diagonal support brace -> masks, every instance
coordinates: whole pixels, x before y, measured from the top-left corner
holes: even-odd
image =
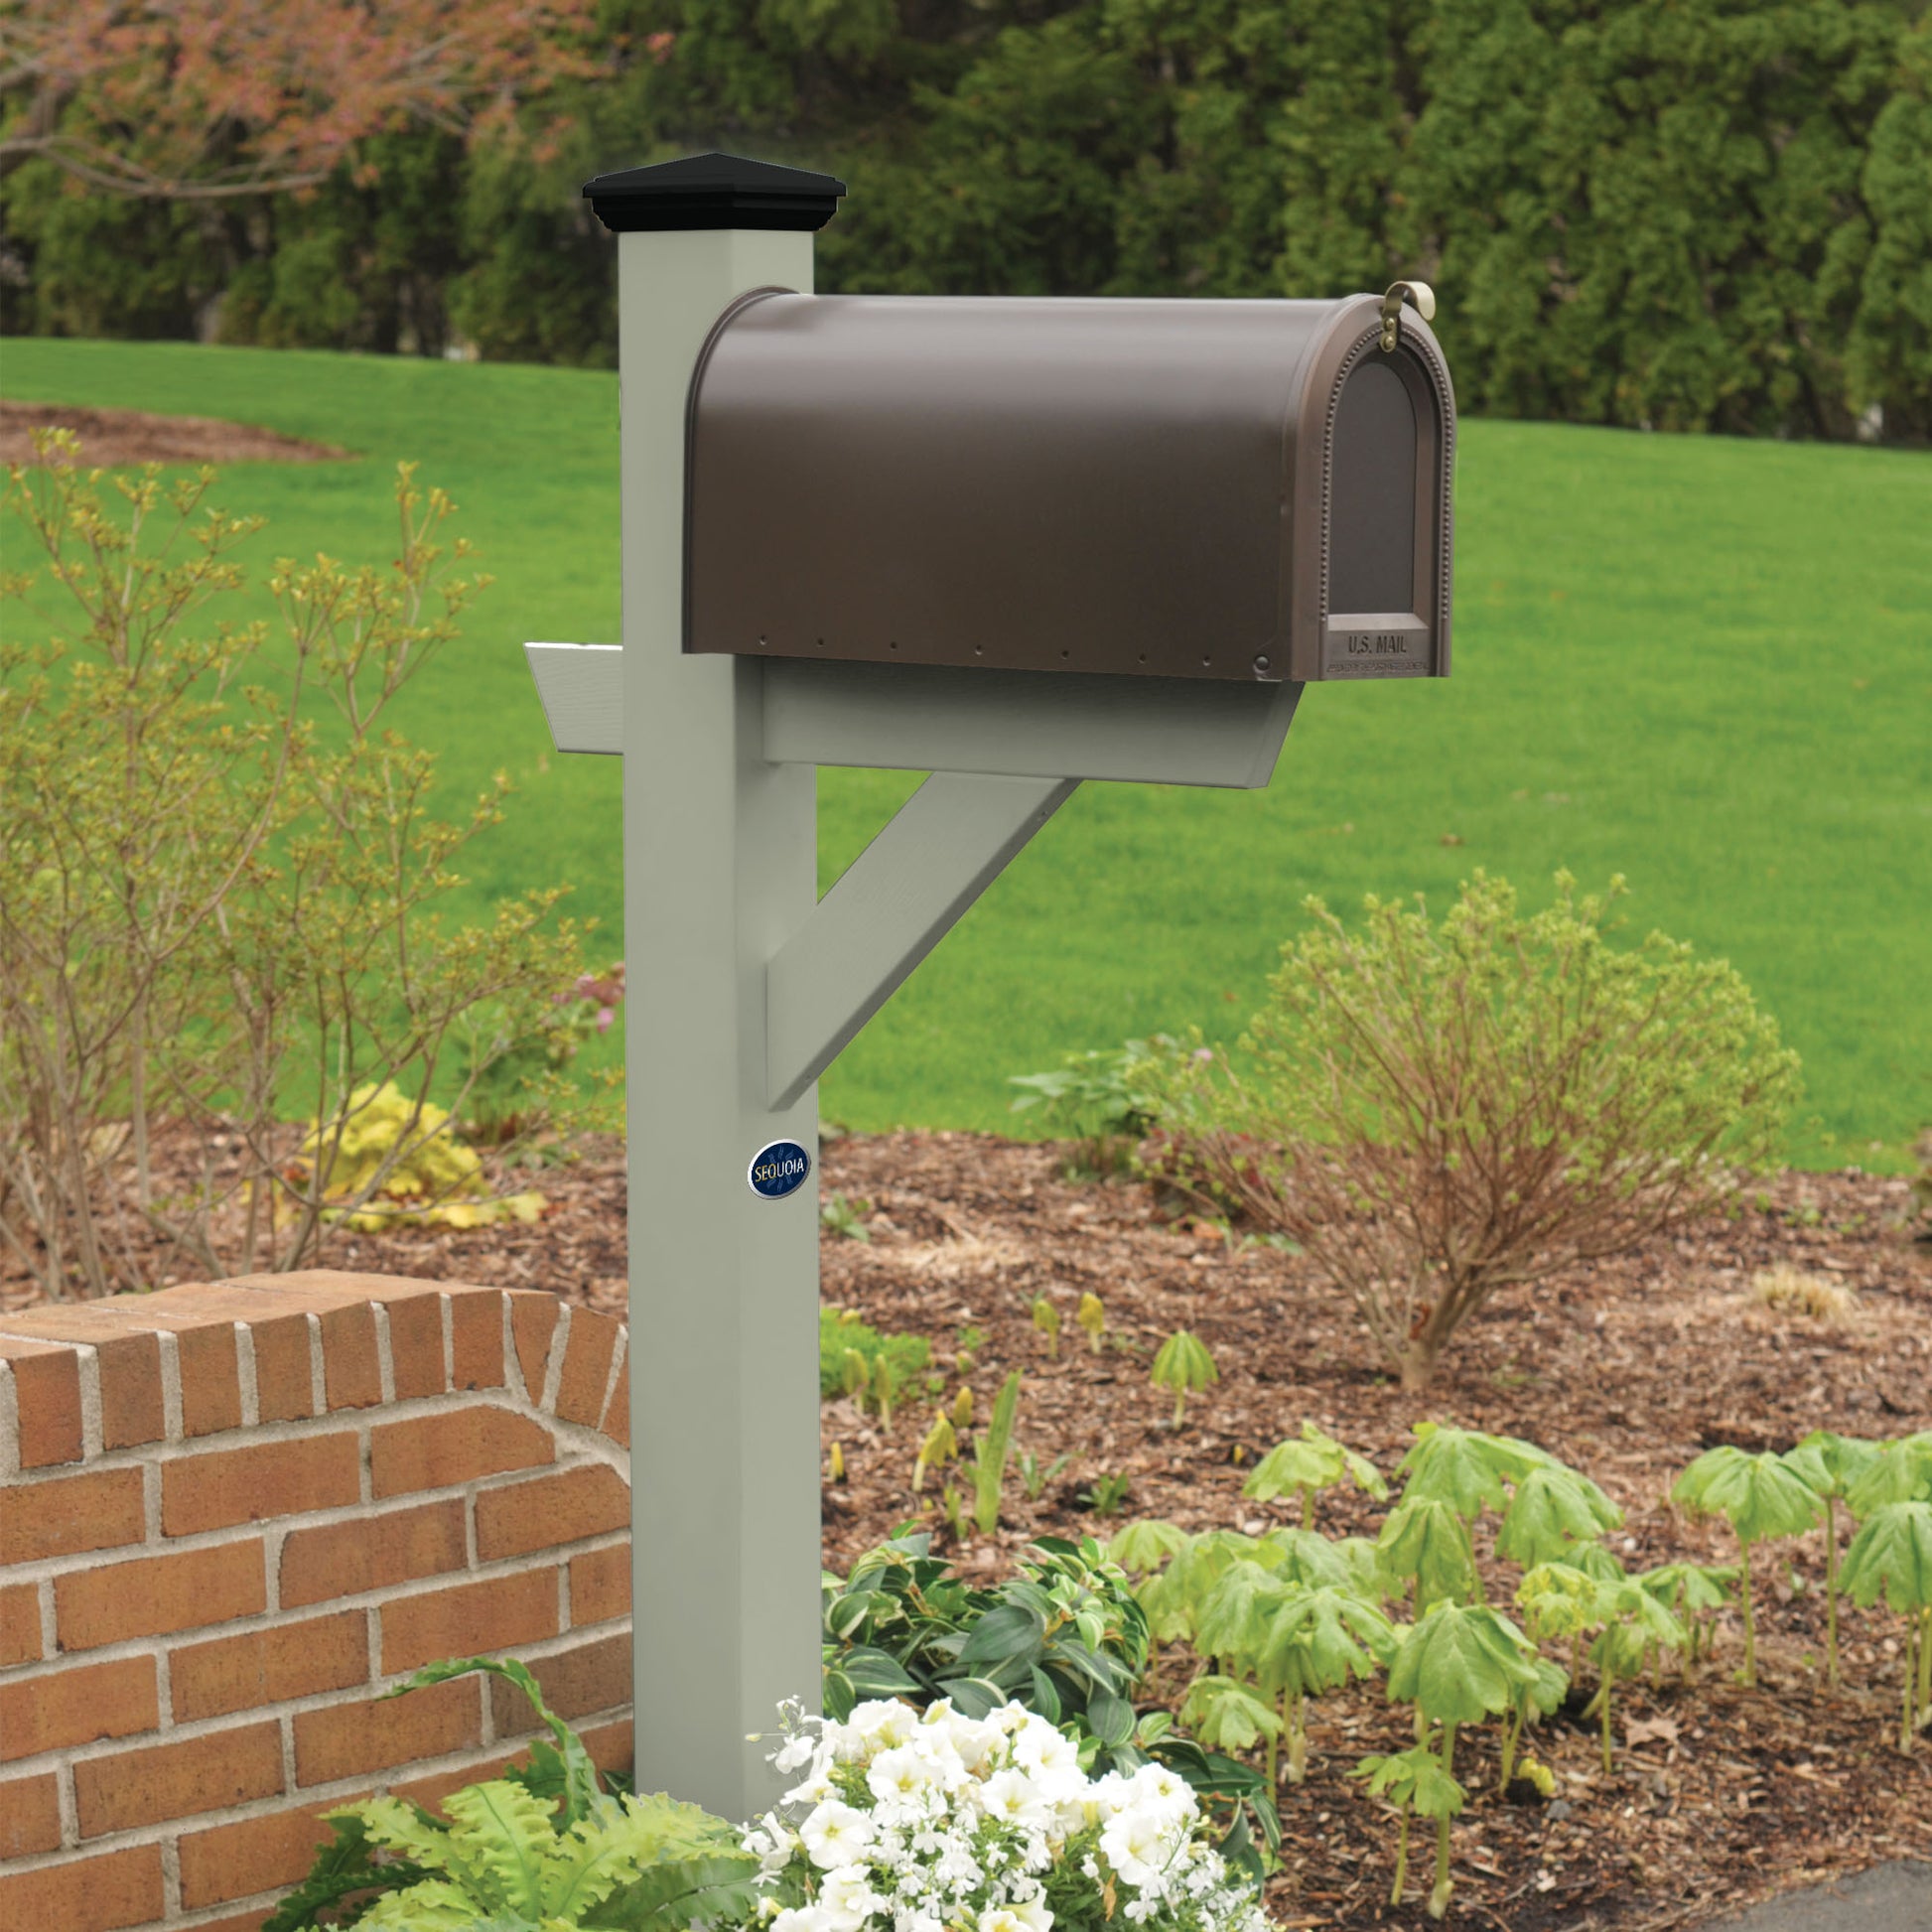
[[[929,776],[819,902],[804,924],[768,963],[766,983],[766,1065],[769,1107],[782,1111],[804,1092],[1033,836],[1073,792],[1079,780],[940,772]]]

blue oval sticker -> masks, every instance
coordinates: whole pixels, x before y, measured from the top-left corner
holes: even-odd
[[[811,1172],[811,1157],[803,1147],[792,1141],[779,1141],[766,1146],[755,1156],[749,1168],[748,1178],[754,1192],[766,1199],[781,1199],[791,1194],[804,1183]]]

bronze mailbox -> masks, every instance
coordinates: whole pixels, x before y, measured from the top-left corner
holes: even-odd
[[[1445,675],[1449,668],[1453,390],[1438,343],[1412,311],[1390,332],[1384,300],[1367,294],[1329,302],[829,297],[766,292],[745,297],[716,326],[692,376],[687,443],[686,649],[734,654],[1259,681]]]

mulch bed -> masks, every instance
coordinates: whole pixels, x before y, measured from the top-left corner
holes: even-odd
[[[1001,1575],[1038,1532],[1108,1535],[1118,1522],[1158,1514],[1190,1529],[1286,1520],[1239,1493],[1253,1459],[1311,1419],[1393,1470],[1415,1422],[1429,1418],[1533,1439],[1593,1476],[1628,1513],[1611,1546],[1631,1569],[1677,1559],[1733,1561],[1726,1532],[1681,1519],[1664,1498],[1673,1475],[1707,1446],[1784,1449],[1813,1427],[1885,1438],[1932,1427],[1932,1257],[1905,1237],[1906,1185],[1858,1173],[1782,1175],[1742,1211],[1547,1289],[1509,1294],[1457,1339],[1427,1397],[1404,1396],[1374,1363],[1354,1314],[1303,1259],[1173,1220],[1145,1185],[1063,1179],[1059,1150],[961,1134],[904,1134],[828,1144],[823,1184],[869,1206],[868,1241],[826,1235],[822,1293],[880,1329],[927,1335],[951,1396],[963,1330],[980,1330],[969,1376],[981,1416],[1010,1367],[1026,1370],[1017,1439],[1042,1465],[1072,1459],[1034,1503],[1013,1482],[998,1538],[950,1553],[970,1574]],[[1665,1932],[1808,1879],[1893,1858],[1932,1858],[1932,1737],[1908,1760],[1895,1753],[1903,1623],[1883,1613],[1846,1613],[1844,1690],[1824,1687],[1821,1541],[1759,1554],[1759,1690],[1734,1685],[1737,1629],[1725,1625],[1714,1664],[1695,1688],[1619,1686],[1615,1771],[1602,1774],[1593,1721],[1563,1714],[1533,1732],[1531,1747],[1557,1774],[1556,1801],[1506,1805],[1496,1798],[1493,1724],[1458,1742],[1457,1769],[1473,1797],[1455,1832],[1451,1923],[1517,1932]],[[1412,1742],[1409,1725],[1371,1686],[1315,1706],[1308,1783],[1283,1793],[1288,1860],[1267,1900],[1284,1928],[1422,1927],[1430,1848],[1423,1830],[1412,1850],[1410,1903],[1390,1909],[1394,1826],[1347,1773],[1359,1756]],[[622,1310],[622,1173],[615,1145],[600,1143],[579,1164],[515,1178],[549,1194],[558,1211],[540,1225],[345,1238],[331,1265],[544,1288],[598,1308]],[[911,1403],[886,1431],[842,1401],[822,1409],[824,1444],[840,1443],[848,1479],[825,1490],[825,1562],[839,1570],[916,1512],[909,1474],[931,1404]],[[1752,1276],[1784,1261],[1858,1289],[1859,1311],[1841,1328],[1771,1311],[1753,1297]],[[1222,1377],[1171,1430],[1172,1399],[1146,1381],[1160,1339],[1189,1327],[1214,1351]],[[1329,1533],[1371,1532],[1380,1512],[1347,1491],[1323,1499],[1317,1521]],[[1093,1354],[1071,1315],[1087,1289],[1105,1302],[1109,1345]],[[1095,1518],[1090,1486],[1100,1474],[1126,1474],[1131,1491],[1120,1518]],[[1057,1302],[1066,1325],[1055,1362],[1030,1320],[1036,1295]],[[1191,1668],[1181,1655],[1162,1656],[1149,1695],[1176,1702]],[[1485,1565],[1491,1598],[1508,1602],[1516,1573]]]
[[[61,427],[72,430],[80,442],[79,461],[84,465],[112,468],[154,463],[173,465],[264,461],[303,463],[347,460],[350,453],[256,426],[211,419],[162,416],[139,411],[89,408],[72,405],[0,401],[0,465],[35,463],[31,434],[34,428]]]

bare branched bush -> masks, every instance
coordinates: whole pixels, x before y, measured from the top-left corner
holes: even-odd
[[[1525,917],[1510,887],[1478,872],[1439,925],[1425,909],[1368,899],[1364,927],[1355,932],[1311,898],[1312,929],[1286,947],[1269,999],[1234,1055],[1203,1047],[1159,1069],[1162,1134],[1150,1150],[1168,1178],[1294,1240],[1357,1305],[1377,1351],[1410,1390],[1425,1388],[1455,1329],[1507,1285],[1551,1282],[1580,1263],[1617,1253],[1714,1205],[1738,1173],[1770,1161],[1797,1090],[1797,1062],[1730,967],[1657,934],[1628,951],[1610,943],[1608,915],[1623,886],[1581,899],[1566,874],[1548,910]]]
[[[503,1056],[570,1024],[556,997],[578,974],[578,934],[552,917],[559,891],[531,893],[481,926],[447,929],[439,912],[465,845],[500,818],[503,778],[455,826],[432,813],[433,758],[387,728],[397,694],[457,633],[457,617],[485,580],[453,575],[467,547],[436,542],[453,505],[398,474],[398,554],[387,567],[279,563],[269,581],[278,622],[224,621],[247,588],[231,553],[260,526],[209,506],[214,472],[165,487],[153,467],[135,479],[81,471],[70,435],[37,432],[39,466],[12,468],[5,506],[39,551],[59,603],[0,636],[0,1243],[52,1299],[151,1285],[152,1258],[209,1275],[298,1266],[450,1124],[426,1103],[435,1089],[455,1113]],[[390,1151],[347,1199],[330,1191],[338,1152],[377,1090],[418,1096]],[[547,1118],[564,1089],[553,1080],[523,1110]],[[13,574],[5,596],[32,603],[34,580]],[[157,1169],[158,1138],[177,1150],[165,1176]]]

